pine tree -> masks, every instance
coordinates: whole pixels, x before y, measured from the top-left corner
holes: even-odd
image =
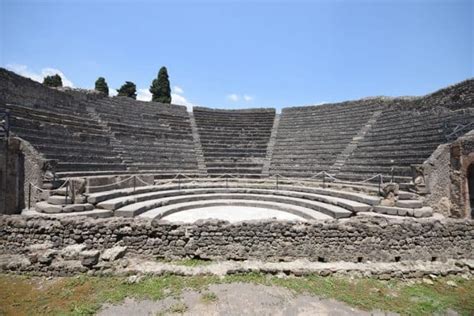
[[[118,96],[122,96],[129,97],[135,99],[136,99],[137,94],[136,93],[136,86],[133,82],[127,81],[126,80],[125,84],[120,87],[121,88],[117,90],[118,94]]]
[[[43,81],[43,84],[49,87],[61,87],[63,86],[61,77],[57,74],[50,76],[46,76]]]
[[[109,88],[107,83],[103,77],[100,77],[96,80],[95,85],[95,90],[104,94],[108,96],[109,94]]]
[[[152,101],[154,102],[167,103],[171,103],[171,91],[169,79],[167,69],[166,67],[161,67],[158,74],[157,78],[153,80],[152,84],[149,90],[152,95]]]

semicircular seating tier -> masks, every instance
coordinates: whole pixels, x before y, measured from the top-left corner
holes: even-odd
[[[182,106],[138,101],[121,97],[109,98],[96,93],[72,90],[58,91],[0,68],[0,94],[3,107],[11,112],[11,133],[29,142],[46,159],[56,162],[57,176],[62,177],[149,173],[161,177],[172,177],[177,173],[219,176],[226,174],[248,178],[275,175],[294,177],[310,177],[324,170],[339,179],[360,181],[381,173],[387,181],[393,175],[395,182],[410,181],[411,165],[423,163],[440,144],[451,141],[466,132],[474,121],[474,80],[468,80],[423,97],[407,98],[373,98],[316,106],[284,108],[279,116],[274,109],[222,110],[195,107],[192,115]]]
[[[266,160],[267,148],[270,138],[275,118],[275,109],[227,110],[218,110],[200,107],[194,107],[193,111],[199,135],[207,171],[208,175],[215,176],[227,174],[233,174],[248,177],[258,177],[262,176],[263,166]]]

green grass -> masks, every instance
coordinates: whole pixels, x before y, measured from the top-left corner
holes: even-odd
[[[185,313],[188,309],[188,307],[182,302],[178,302],[171,306],[167,311],[168,313],[177,314],[181,314]]]
[[[215,293],[211,292],[206,292],[201,295],[201,301],[207,304],[209,304],[218,301],[218,297]]]
[[[220,278],[216,276],[204,276],[188,277],[169,275],[157,277],[145,277],[137,283],[128,283],[126,277],[94,277],[84,276],[48,279],[44,278],[7,275],[0,275],[0,315],[93,315],[105,303],[119,303],[127,297],[157,300],[172,296],[178,298],[184,289],[202,291],[201,301],[211,304],[218,299],[217,295],[207,290],[210,284],[241,282],[286,287],[296,294],[305,293],[335,299],[364,310],[380,310],[397,312],[403,315],[423,315],[443,312],[448,308],[456,311],[463,315],[474,315],[474,280],[467,280],[460,278],[437,278],[431,284],[407,282],[399,279],[388,281],[381,281],[369,278],[360,278],[354,279],[339,277],[325,277],[315,276],[280,278],[254,273],[233,275]],[[176,305],[167,312],[182,313],[188,308]],[[446,284],[450,279],[458,285],[453,287]]]

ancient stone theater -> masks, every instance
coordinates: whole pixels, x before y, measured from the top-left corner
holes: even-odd
[[[372,97],[338,103],[283,108],[280,114],[273,108],[230,110],[195,107],[190,112],[185,106],[138,101],[124,97],[112,97],[86,90],[48,87],[0,68],[0,259],[0,270],[56,274],[123,270],[121,265],[113,266],[104,256],[114,249],[128,257],[244,261],[284,262],[304,259],[315,263],[348,262],[352,269],[363,263],[427,262],[431,264],[453,262],[447,273],[474,272],[474,79],[457,83],[424,96],[408,97]],[[391,273],[418,273],[394,269]]]

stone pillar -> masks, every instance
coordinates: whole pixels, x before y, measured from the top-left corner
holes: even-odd
[[[23,160],[23,156],[20,149],[21,142],[17,139],[11,137],[9,141],[2,139],[0,142],[0,214],[16,214],[20,213],[24,206],[24,201],[23,183],[24,179]]]

